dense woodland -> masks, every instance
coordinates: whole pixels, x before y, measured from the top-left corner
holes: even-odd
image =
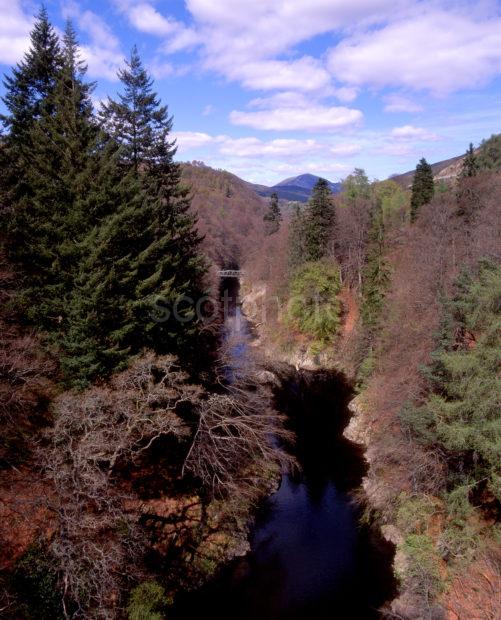
[[[161,618],[180,588],[192,588],[206,580],[245,540],[250,510],[290,458],[269,442],[271,433],[291,439],[252,367],[227,386],[218,334],[219,316],[207,310],[217,292],[216,268],[237,266],[245,271],[245,287],[265,290],[258,327],[263,340],[287,352],[299,347],[316,359],[333,361],[353,378],[370,432],[367,520],[395,527],[401,587],[416,618],[436,618],[454,583],[466,572],[499,576],[501,341],[501,136],[494,136],[466,152],[458,179],[437,183],[425,158],[418,163],[410,188],[396,180],[372,181],[358,168],[343,181],[343,192],[332,197],[327,182],[320,178],[307,205],[286,205],[275,196],[263,202],[241,179],[198,163],[178,165],[170,135],[173,123],[135,49],[120,72],[121,92],[95,112],[91,100],[94,85],[87,80],[71,23],[60,41],[42,9],[32,33],[30,51],[5,79],[5,106],[0,151],[1,258],[0,463],[2,558],[2,609],[7,616],[31,618]],[[496,618],[495,593],[483,600],[486,618]]]
[[[371,430],[368,457],[371,467],[366,490],[369,496],[367,519],[395,527],[400,579],[405,596],[405,613],[417,618],[438,618],[456,578],[464,594],[451,603],[461,617],[472,617],[480,608],[487,618],[495,618],[498,611],[495,593],[501,557],[499,534],[501,404],[501,295],[501,237],[500,170],[501,136],[496,135],[466,152],[458,178],[448,184],[434,183],[432,169],[423,158],[418,164],[409,190],[392,180],[370,182],[363,170],[357,169],[344,182],[344,191],[338,196],[329,196],[321,179],[307,207],[293,211],[280,251],[288,256],[286,286],[277,274],[268,280],[273,299],[279,299],[279,313],[270,303],[268,337],[283,352],[301,348],[343,367],[356,381],[365,426]],[[355,327],[349,334],[342,330],[345,299],[355,298],[358,311]]]
[[[224,352],[219,349],[218,316],[213,310],[210,264],[239,262],[243,243],[256,219],[264,230],[261,200],[242,206],[238,220],[230,213],[230,228],[240,231],[233,241],[225,233],[225,203],[217,198],[218,214],[211,218],[215,206],[198,194],[199,205],[191,205],[190,169],[174,162],[175,146],[169,137],[173,122],[157,95],[135,47],[119,74],[121,92],[95,112],[91,99],[94,84],[88,82],[71,22],[60,41],[43,8],[32,31],[30,51],[5,79],[3,130],[0,146],[1,167],[2,287],[0,374],[2,436],[0,450],[0,483],[2,494],[2,613],[10,617],[43,618],[158,618],[179,588],[195,587],[245,543],[250,510],[290,459],[271,442],[271,435],[289,437],[272,407],[268,390],[256,382],[251,366],[227,383],[224,372]],[[229,197],[236,181],[229,174],[222,190]],[[208,216],[197,226],[196,207]],[[210,187],[211,173],[202,182]]]

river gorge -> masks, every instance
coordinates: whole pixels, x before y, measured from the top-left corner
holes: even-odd
[[[351,385],[341,373],[328,370],[301,370],[282,364],[275,375],[274,396],[275,409],[287,417],[289,427],[296,435],[295,445],[291,448],[299,464],[297,471],[283,473],[278,489],[258,507],[250,533],[250,552],[232,561],[207,585],[196,592],[181,596],[172,617],[182,620],[208,614],[225,619],[268,620],[283,619],[292,620],[334,618],[377,619],[382,605],[394,597],[396,586],[392,572],[393,546],[383,540],[373,528],[360,524],[361,508],[352,495],[360,486],[367,469],[362,449],[342,436],[351,415],[348,405],[353,396]],[[226,305],[225,336],[230,349],[230,373],[247,363],[252,337],[250,325],[243,314],[238,299],[238,280],[227,280],[222,284]]]

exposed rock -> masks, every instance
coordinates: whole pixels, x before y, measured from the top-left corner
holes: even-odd
[[[272,372],[267,370],[259,370],[255,375],[258,382],[267,385],[272,385],[278,387],[281,385],[280,381],[276,375]]]

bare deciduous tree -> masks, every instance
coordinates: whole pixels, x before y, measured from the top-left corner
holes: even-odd
[[[59,527],[53,538],[51,549],[59,564],[63,584],[65,613],[69,617],[88,617],[88,610],[92,609],[93,617],[115,617],[127,559],[127,573],[134,564],[130,560],[141,551],[135,524],[136,516],[127,512],[124,505],[128,496],[114,476],[118,462],[132,462],[162,436],[168,435],[183,439],[189,430],[177,413],[184,402],[194,406],[199,401],[202,389],[187,383],[187,377],[172,357],[157,357],[150,353],[135,361],[129,369],[114,377],[108,386],[94,387],[82,393],[66,392],[55,401],[55,424],[50,434],[51,447],[41,455],[45,462],[45,471],[55,487],[58,500],[52,507],[57,512]]]
[[[191,446],[183,467],[183,472],[187,470],[200,479],[205,486],[215,495],[240,495],[251,501],[260,494],[264,477],[268,473],[270,466],[277,465],[283,469],[292,466],[295,461],[280,446],[285,442],[292,442],[293,434],[284,428],[284,418],[270,407],[270,394],[260,383],[253,369],[235,376],[232,384],[226,387],[224,393],[211,395],[200,405],[198,423]]]

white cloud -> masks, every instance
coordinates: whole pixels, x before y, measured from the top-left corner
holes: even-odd
[[[124,14],[125,14],[131,25],[141,32],[161,37],[167,37],[161,49],[166,53],[172,53],[195,46],[199,43],[198,35],[196,31],[187,27],[182,23],[171,17],[162,15],[150,2],[137,2],[133,0],[113,0],[116,7]]]
[[[235,52],[238,58],[232,57],[230,61],[260,57],[264,58],[276,55],[311,37],[358,23],[365,23],[379,19],[384,15],[404,4],[403,0],[311,0],[307,2],[284,2],[280,0],[235,0],[187,0],[187,7],[203,32],[205,43],[209,56],[224,49]]]
[[[405,125],[405,126],[393,128],[391,132],[392,137],[402,140],[436,141],[440,140],[440,136],[434,133],[430,132],[423,128],[410,125]]]
[[[268,90],[294,89],[301,91],[314,91],[319,90],[327,86],[331,79],[329,74],[315,58],[305,56],[299,59],[290,61],[278,60],[267,60],[249,61],[242,65],[236,64],[226,68],[225,75],[230,79],[240,80],[243,86],[251,89]]]
[[[350,157],[360,153],[362,149],[361,145],[357,144],[339,144],[329,148],[331,154],[338,157]]]
[[[310,172],[318,175],[323,173],[332,174],[343,175],[351,171],[351,166],[346,164],[338,163],[327,163],[324,161],[309,161],[307,162],[303,162],[300,168],[301,172]],[[274,170],[286,173],[293,173],[298,174],[298,168],[297,164],[281,163],[274,166]]]
[[[224,155],[231,155],[239,157],[272,156],[283,157],[296,157],[317,151],[322,150],[322,146],[314,140],[278,139],[267,141],[263,141],[254,137],[236,139],[228,138],[223,142],[220,148],[220,153]]]
[[[306,96],[305,94],[292,91],[282,91],[267,97],[261,97],[253,99],[248,103],[248,107],[260,109],[272,109],[276,107],[299,108],[307,108],[311,106],[311,97]]]
[[[148,63],[147,67],[155,79],[159,80],[173,75],[179,74],[179,69],[174,67],[172,64],[167,62],[163,59],[156,58]]]
[[[113,0],[137,29],[163,38],[161,49],[167,54],[199,45],[201,66],[251,89],[264,90],[290,90],[325,94],[327,89],[343,103],[353,102],[362,86],[400,86],[414,90],[425,89],[437,95],[445,95],[458,89],[481,86],[501,72],[501,58],[499,5],[492,0],[473,3],[467,0],[427,0],[411,2],[403,0],[316,0],[289,2],[275,0],[185,0],[191,23],[183,23],[156,8],[153,1]],[[324,59],[293,55],[297,45],[324,33],[333,33],[341,41]],[[387,111],[417,112],[417,106],[403,99],[386,104]]]
[[[154,7],[147,3],[140,3],[130,7],[127,13],[129,19],[132,25],[138,29],[139,31],[160,36],[173,34],[177,30],[177,25],[174,20],[166,18],[157,11]]]
[[[408,144],[396,143],[388,143],[375,150],[375,154],[384,154],[392,156],[400,157],[404,157],[409,156],[416,153],[414,147]]]
[[[340,101],[344,103],[348,103],[354,101],[358,96],[358,89],[353,87],[339,87],[334,90],[335,95]]]
[[[215,142],[216,138],[206,133],[201,132],[183,131],[178,131],[176,132],[172,132],[171,137],[176,140],[178,147],[178,152],[181,153],[206,146]]]
[[[213,136],[203,132],[180,131],[172,133],[172,137],[176,139],[181,153],[202,148],[211,145],[215,146],[220,154],[240,158],[268,156],[274,156],[288,158],[301,156],[307,153],[317,152],[325,149],[325,145],[311,139],[302,140],[294,139],[276,139],[268,141],[264,141],[255,137],[233,138],[226,135]]]
[[[229,79],[241,82],[247,88],[268,90],[289,88],[311,92],[324,87],[330,83],[330,77],[321,61],[307,56],[291,60],[276,57],[293,49],[296,45],[317,35],[338,30],[356,23],[360,25],[376,22],[405,4],[404,0],[311,0],[307,2],[284,2],[280,0],[225,0],[187,0],[186,5],[194,22],[188,26],[160,13],[150,2],[137,2],[133,0],[113,0],[119,9],[125,13],[132,24],[141,31],[165,37],[163,52],[170,53],[199,44],[202,49],[202,61],[204,68],[215,71]],[[355,91],[340,88],[339,99],[345,102],[353,100]]]
[[[444,95],[463,88],[470,88],[483,85],[501,72],[501,18],[493,17],[481,19],[451,11],[431,9],[420,14],[416,14],[387,25],[379,29],[352,36],[342,41],[329,54],[329,66],[336,78],[349,84],[381,87],[388,86],[402,86],[416,90],[425,89],[437,95]]]
[[[396,94],[389,94],[384,99],[386,103],[384,109],[386,112],[397,113],[401,112],[416,113],[423,111],[423,107],[410,99],[402,95]]]
[[[29,35],[33,22],[32,17],[23,13],[20,0],[0,0],[0,15],[2,16],[0,20],[0,63],[10,65],[18,62],[29,47]]]
[[[262,130],[278,130],[291,131],[295,130],[312,131],[330,131],[355,125],[361,122],[363,115],[361,111],[344,107],[329,107],[318,105],[313,105],[308,108],[296,108],[286,107],[252,112],[234,111],[230,112],[230,119],[233,124],[246,126]]]
[[[321,141],[314,139],[275,139],[266,141],[253,136],[240,138],[235,138],[225,135],[218,135],[214,136],[203,132],[180,131],[172,133],[172,137],[176,139],[179,153],[184,154],[190,151],[205,150],[208,146],[210,154],[231,158],[227,161],[237,161],[233,158],[242,159],[248,162],[257,161],[275,161],[274,165],[288,161],[301,161],[300,169],[303,169],[307,164],[308,159],[322,155],[327,161],[333,156],[339,159],[350,157],[361,151],[361,145],[341,143],[334,145],[328,140]],[[345,165],[338,162],[329,162],[336,169]],[[293,164],[298,170],[298,163]],[[313,165],[318,166],[318,161]]]

